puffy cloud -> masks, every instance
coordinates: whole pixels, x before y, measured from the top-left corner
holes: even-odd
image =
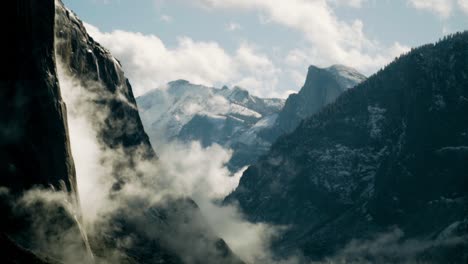
[[[108,33],[102,32],[96,27],[86,24],[87,32],[100,43],[111,51],[115,57],[122,61],[123,66],[133,86],[136,96],[140,95],[149,90],[163,86],[168,82],[179,79],[185,79],[195,83],[211,86],[216,84],[241,85],[253,85],[245,87],[258,95],[271,96],[276,87],[278,69],[270,59],[252,46],[248,44],[241,44],[235,53],[229,54],[217,42],[205,42],[195,41],[188,37],[180,37],[176,47],[171,48],[166,46],[160,38],[154,35],[148,35],[118,30]]]
[[[237,49],[235,57],[237,66],[241,69],[239,76],[234,84],[248,89],[254,93],[267,97],[279,96],[277,88],[281,71],[280,69],[276,67],[272,60],[265,55],[260,53],[260,51],[253,46],[246,43],[244,43]]]
[[[174,179],[173,193],[177,193],[179,195],[192,197],[196,200],[205,198],[210,199],[222,199],[234,190],[238,185],[242,172],[231,175],[229,171],[225,166],[231,157],[232,152],[223,148],[217,144],[204,149],[198,141],[186,144],[174,143],[160,147],[158,152],[160,157],[160,166],[164,172],[164,177],[168,177]]]
[[[88,33],[104,46],[110,50],[114,55],[122,61],[124,69],[131,80],[134,87],[135,94],[139,95],[150,89],[163,85],[169,81],[181,78],[204,84],[210,84],[219,80],[231,79],[232,69],[228,66],[233,64],[233,60],[217,43],[211,42],[196,42],[187,37],[182,37],[178,39],[178,46],[172,49],[167,47],[160,38],[154,35],[145,35],[140,33],[136,33],[117,30],[110,33],[104,33],[100,31],[95,27],[90,25],[86,25]]]
[[[367,37],[364,32],[362,21],[358,20],[347,22],[340,20],[335,14],[330,4],[344,4],[344,1],[326,0],[293,0],[289,1],[269,0],[197,0],[199,4],[207,8],[218,8],[243,10],[260,12],[263,21],[273,22],[293,29],[302,33],[307,41],[309,47],[302,50],[308,64],[312,63],[321,66],[327,66],[338,63],[354,67],[366,73],[371,73],[398,55],[396,52],[406,51],[408,49],[397,43],[392,46],[384,47],[378,42]],[[345,1],[349,6],[359,7],[363,1]],[[398,50],[396,47],[403,48]],[[309,65],[301,65],[304,67]]]

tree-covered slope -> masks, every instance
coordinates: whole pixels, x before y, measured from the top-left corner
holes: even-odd
[[[271,151],[245,172],[236,191],[228,197],[227,201],[237,200],[250,219],[291,226],[290,230],[277,241],[276,248],[283,254],[291,253],[292,249],[299,248],[307,257],[318,258],[332,255],[353,239],[366,239],[391,227],[399,227],[405,236],[401,240],[412,238],[431,242],[432,247],[420,250],[408,257],[396,252],[387,257],[384,262],[399,262],[415,257],[426,259],[441,263],[456,263],[467,258],[466,234],[468,229],[468,31],[445,38],[440,42],[415,49],[398,59],[357,87],[346,92],[333,103],[312,117],[303,121],[293,133],[280,138],[273,146]],[[461,237],[466,239],[447,247],[444,239]]]

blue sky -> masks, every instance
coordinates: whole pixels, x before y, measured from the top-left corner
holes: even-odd
[[[256,94],[267,97],[285,96],[292,91],[297,91],[303,84],[308,65],[313,64],[323,67],[338,63],[354,67],[369,76],[396,56],[412,47],[436,41],[445,34],[468,29],[468,0],[270,0],[63,0],[85,22],[91,35],[107,48],[121,61],[137,95],[154,88],[163,87],[165,83],[175,79],[184,79],[201,84],[219,86],[224,84],[242,86]]]

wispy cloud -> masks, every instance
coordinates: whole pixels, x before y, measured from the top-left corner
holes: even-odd
[[[452,12],[453,6],[453,1],[451,0],[408,0],[408,3],[413,7],[417,9],[427,10],[432,12],[441,17],[442,18],[446,18],[450,16]]]
[[[173,17],[168,15],[161,15],[160,20],[166,23],[171,23],[173,21]]]
[[[461,9],[464,13],[468,15],[468,0],[458,0],[458,3]]]
[[[233,22],[230,22],[228,25],[227,23],[226,30],[230,31],[234,31],[239,30],[241,29],[241,25],[237,23]]]
[[[453,15],[454,11],[459,8],[463,13],[468,14],[468,0],[408,0],[408,4],[412,7],[418,9],[425,10],[433,13],[443,19],[446,19]]]

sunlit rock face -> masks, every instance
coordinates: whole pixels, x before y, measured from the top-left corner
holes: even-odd
[[[373,246],[359,242],[349,245],[340,257],[345,257],[344,262],[360,260],[381,263],[394,263],[424,261],[431,263],[463,263],[467,260],[468,200],[468,151],[468,32],[453,35],[436,44],[420,47],[401,57],[358,86],[347,91],[334,102],[303,122],[290,134],[279,138],[268,154],[245,172],[237,189],[226,201],[237,201],[250,219],[290,226],[289,231],[277,241],[276,248],[278,254],[289,255],[298,249],[311,259],[332,258],[353,239],[368,239],[395,226],[399,228],[397,239],[390,243],[381,241]],[[404,246],[400,242],[413,238]],[[396,251],[385,251],[392,246]]]
[[[102,122],[99,126],[99,139],[110,148],[122,147],[127,151],[137,150],[145,152],[149,159],[155,155],[141,122],[131,85],[125,76],[119,61],[112,56],[110,52],[93,40],[87,33],[83,24],[74,13],[64,7],[62,3],[58,1],[57,5],[56,24],[56,53],[66,73],[76,77],[87,91],[89,99],[96,105],[100,111],[106,113],[105,120],[100,120],[96,115],[96,119]]]

